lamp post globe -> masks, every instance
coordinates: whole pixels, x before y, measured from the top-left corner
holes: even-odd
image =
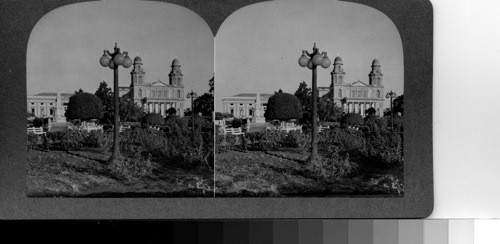
[[[326,51],[324,54],[323,61],[321,65],[322,67],[326,69],[326,68],[330,67],[331,63],[331,61],[328,57]]]
[[[123,55],[120,53],[119,53],[115,55],[113,59],[114,63],[118,65],[122,65],[125,59]]]
[[[104,53],[102,57],[101,57],[99,61],[100,65],[104,67],[108,67],[109,63],[111,59],[106,53],[104,50]]]
[[[113,60],[110,60],[108,66],[110,69],[115,69],[116,65]]]
[[[308,65],[309,59],[306,55],[305,53],[305,49],[302,53],[302,55],[299,59],[298,62],[301,67],[306,67]]]
[[[312,61],[312,63],[317,66],[318,66],[322,65],[323,61],[323,58],[321,54],[317,53],[317,54],[313,56]]]
[[[133,62],[132,61],[129,57],[127,52],[124,52],[125,55],[124,60],[122,64],[122,65],[124,68],[128,68],[132,66]]]

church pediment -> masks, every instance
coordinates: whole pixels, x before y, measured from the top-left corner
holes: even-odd
[[[351,86],[364,87],[370,86],[369,85],[358,80],[358,81],[351,84]]]
[[[155,82],[154,82],[150,85],[153,86],[159,87],[168,86],[167,84],[161,81],[157,81]]]

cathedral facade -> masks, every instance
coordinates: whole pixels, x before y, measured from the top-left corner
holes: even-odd
[[[329,87],[318,87],[319,93],[323,99],[328,99],[335,102],[339,106],[343,108],[345,112],[352,113],[357,113],[364,116],[367,109],[374,108],[378,116],[382,115],[383,111],[384,94],[383,76],[381,69],[380,61],[377,59],[373,59],[371,67],[371,71],[368,75],[368,84],[359,80],[355,82],[348,83],[345,78],[346,73],[343,68],[343,62],[340,57],[336,57],[334,61],[334,67],[331,73],[331,83]]]
[[[141,57],[136,57],[134,60],[133,69],[131,72],[131,83],[129,87],[120,87],[120,96],[131,99],[139,106],[143,107],[144,112],[161,114],[162,116],[166,116],[166,111],[171,108],[174,108],[179,116],[183,115],[185,95],[183,80],[183,76],[180,63],[178,59],[174,59],[172,62],[170,71],[168,81],[162,81],[159,79],[154,82],[146,82],[146,73],[143,68],[143,63]]]

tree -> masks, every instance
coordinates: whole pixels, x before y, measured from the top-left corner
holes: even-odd
[[[280,92],[282,93],[277,93],[270,97],[268,101],[267,108],[264,117],[269,120],[278,120],[283,121],[291,119],[298,119],[302,117],[302,106],[299,99],[295,96],[291,94]]]
[[[340,121],[340,118],[343,112],[343,109],[335,104],[334,102],[329,100],[329,99],[322,98],[319,102],[318,107],[318,116],[320,120],[320,121],[329,122],[336,122]]]
[[[120,98],[119,108],[119,112],[120,120],[124,121],[137,122],[142,120],[140,119],[144,116],[144,112],[142,107],[137,105],[134,101],[126,98]]]
[[[101,101],[103,106],[104,112],[103,118],[101,122],[106,122],[111,123],[114,119],[114,103],[114,96],[111,88],[109,87],[105,81],[102,81],[99,85],[98,89],[96,90],[95,94]]]
[[[83,92],[79,92],[74,94],[74,95],[70,97],[67,110],[65,114],[65,117],[71,120],[76,119],[86,120],[97,119],[101,119],[104,114],[102,103],[100,99],[96,95],[89,93]]]
[[[211,116],[213,112],[214,108],[214,98],[212,94],[210,93],[206,93],[201,96],[195,99],[194,102],[194,111],[197,113],[202,113],[203,116]]]
[[[365,109],[365,113],[367,116],[374,115],[376,114],[376,110],[372,107],[370,109],[369,107],[366,111]]]
[[[303,115],[302,115],[300,123],[304,124],[308,123],[312,123],[312,89],[307,87],[307,83],[304,81],[300,83],[298,88],[294,94],[300,100],[302,107]]]
[[[166,110],[167,115],[176,115],[177,114],[177,110],[174,108],[172,107]]]
[[[393,105],[394,113],[396,114],[401,113],[401,115],[403,115],[404,109],[404,94],[397,97],[397,98],[393,100]]]
[[[213,94],[214,88],[214,77],[212,77],[209,81],[209,89],[208,93],[205,93],[197,98],[193,101],[193,111],[196,113],[202,113],[203,116],[212,116],[212,114],[214,110],[214,98]]]
[[[191,116],[193,114],[191,109],[190,108],[186,108],[184,111],[184,116]]]

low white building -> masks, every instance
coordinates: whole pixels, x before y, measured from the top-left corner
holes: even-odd
[[[242,93],[236,95],[222,98],[223,110],[224,113],[228,113],[232,114],[236,118],[252,118],[254,115],[254,110],[256,107],[257,98],[256,100],[257,93]],[[266,111],[268,99],[274,94],[260,94],[260,104],[264,112]]]
[[[49,118],[53,118],[56,114],[57,98],[57,93],[38,93],[38,94],[27,96],[27,112],[31,113],[35,115],[35,117]],[[75,93],[61,93],[61,103],[65,112],[68,106],[69,98]]]

